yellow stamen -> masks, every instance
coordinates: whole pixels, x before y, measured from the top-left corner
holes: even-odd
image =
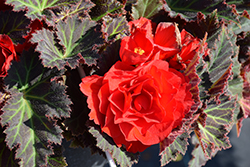
[[[145,51],[139,47],[135,48],[134,47],[134,52],[140,55],[143,55],[141,54],[145,53]]]

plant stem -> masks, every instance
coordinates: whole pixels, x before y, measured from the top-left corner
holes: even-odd
[[[112,157],[111,158],[111,154],[107,151],[105,151],[106,156],[108,160],[110,167],[116,167],[116,165]]]

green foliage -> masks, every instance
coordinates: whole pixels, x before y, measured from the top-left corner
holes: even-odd
[[[4,125],[8,125],[5,131],[7,135],[6,139],[7,145],[11,148],[18,146],[16,158],[20,158],[19,166],[28,166],[43,165],[47,164],[47,159],[49,155],[53,154],[53,149],[49,146],[53,143],[60,144],[62,139],[61,130],[56,124],[56,120],[52,119],[55,118],[68,117],[70,109],[69,107],[70,101],[64,93],[65,87],[55,82],[56,81],[50,82],[51,78],[58,74],[57,70],[50,70],[44,68],[38,59],[38,54],[31,49],[27,52],[23,52],[20,62],[14,62],[11,69],[9,71],[9,75],[5,78],[5,82],[8,86],[11,97],[3,108],[4,113],[1,116],[3,126]]]
[[[134,19],[139,19],[141,17],[149,18],[156,14],[157,13],[163,8],[163,4],[162,1],[158,0],[138,0],[136,4],[133,6],[132,11],[132,15]]]
[[[212,50],[211,48],[211,54],[209,55],[210,61],[208,67],[209,76],[210,80],[213,84],[211,86],[209,90],[209,94],[214,95],[212,96],[217,95],[221,93],[227,83],[228,78],[231,73],[232,63],[231,57],[233,57],[236,53],[237,55],[238,48],[235,43],[236,39],[236,37],[231,33],[227,31],[226,27],[222,26],[221,30],[218,36],[218,40],[214,41],[214,46]]]
[[[29,20],[25,15],[26,12],[22,11],[18,12],[8,11],[0,11],[0,34],[5,34],[9,36],[13,41],[15,43],[21,43],[25,41],[26,40],[22,37],[25,36],[27,34],[27,30],[28,30],[27,26],[30,22],[30,18]]]
[[[12,5],[15,11],[0,11],[0,34],[8,34],[16,45],[23,43],[26,39],[24,38],[30,30],[29,24],[36,18],[43,20],[43,29],[32,34],[32,42],[37,44],[35,50],[24,51],[19,62],[13,62],[7,76],[1,84],[1,106],[0,119],[1,123],[0,130],[0,166],[58,166],[62,167],[67,165],[66,161],[62,154],[63,149],[61,143],[63,137],[72,141],[71,145],[75,147],[80,146],[84,147],[89,146],[95,152],[103,153],[108,150],[119,166],[131,166],[138,161],[138,155],[127,152],[122,148],[117,147],[111,138],[100,130],[98,126],[88,122],[89,111],[85,97],[79,89],[80,77],[76,68],[81,64],[87,76],[95,73],[103,76],[115,62],[119,61],[120,39],[129,34],[128,21],[145,17],[150,19],[157,24],[161,22],[176,22],[180,30],[185,29],[196,37],[201,39],[201,48],[187,67],[182,73],[190,79],[191,88],[194,104],[183,120],[184,124],[175,128],[172,134],[160,143],[161,166],[165,165],[176,158],[179,153],[185,154],[187,148],[189,135],[194,131],[192,141],[195,147],[192,153],[193,159],[189,162],[189,166],[196,167],[202,166],[221,149],[226,149],[231,146],[227,135],[236,121],[239,135],[242,120],[250,115],[249,86],[249,81],[244,77],[242,81],[241,75],[248,75],[249,54],[250,8],[247,1],[223,0],[206,0],[202,1],[196,0],[131,0],[127,1],[109,0],[7,0],[7,4]],[[207,57],[203,51],[206,41],[210,50]]]
[[[17,167],[19,166],[18,163],[20,160],[21,159],[17,159],[15,158],[16,152],[17,147],[16,149],[16,147],[11,149],[10,151],[10,149],[6,144],[5,140],[6,136],[3,132],[6,127],[2,128],[4,127],[0,126],[0,151],[1,149],[0,154],[0,166],[5,167],[5,166],[12,167]]]
[[[234,108],[235,108],[236,100],[235,98],[230,99],[230,97],[226,95],[221,95],[219,99],[222,102],[219,104],[214,100],[213,100],[207,104],[207,108],[203,111],[206,115],[206,120],[204,125],[198,122],[198,126],[196,130],[195,129],[196,138],[197,136],[199,142],[194,149],[192,153],[193,157],[193,158],[190,162],[193,166],[197,166],[204,165],[205,162],[209,159],[216,154],[217,151],[231,147],[230,143],[228,139],[227,135],[231,129],[233,112]]]
[[[115,0],[92,0],[92,1],[95,5],[96,6],[91,9],[90,15],[93,21],[94,20],[99,21],[101,19],[105,16],[109,14],[113,15],[118,14],[122,14],[124,12],[123,7],[124,7],[119,1]]]
[[[182,153],[184,155],[187,149],[187,144],[188,146],[187,138],[188,140],[189,136],[187,133],[184,133],[180,135],[174,140],[174,142],[167,147],[166,146],[165,150],[160,153],[161,157],[161,166],[163,166],[170,162],[172,160],[176,160],[177,157],[179,153]]]
[[[238,57],[234,57],[236,58],[233,58],[233,65],[232,69],[233,75],[231,80],[229,80],[229,89],[233,96],[237,95],[237,96],[239,100],[242,96],[241,93],[242,95],[243,87],[243,81],[241,76],[240,75],[240,69],[241,65],[238,61]]]
[[[37,17],[39,18],[44,14],[45,10],[49,9],[50,8],[67,5],[74,2],[73,0],[7,0],[6,3],[9,4],[14,5],[14,10],[16,10],[16,11],[25,9],[26,7],[28,8],[28,12],[27,15],[33,19],[37,18]]]
[[[133,165],[131,164],[137,163],[138,155],[139,154],[135,154],[124,151],[123,149],[116,146],[110,137],[105,134],[102,133],[97,129],[93,127],[91,127],[89,131],[96,139],[97,143],[97,146],[103,150],[105,153],[105,151],[109,151],[112,156],[119,165],[123,167],[129,166],[130,167]]]
[[[166,0],[167,4],[165,7],[166,11],[169,11],[172,17],[177,15],[179,13],[183,15],[181,16],[188,20],[191,19],[195,19],[196,17],[197,12],[201,12],[206,15],[209,14],[216,9],[217,10],[219,19],[233,20],[235,19],[235,15],[231,12],[232,10],[231,6],[230,6],[225,3],[224,4],[224,0],[202,0],[204,1],[196,0],[188,0],[184,1],[180,0]]]
[[[38,42],[37,51],[41,52],[41,56],[40,56],[45,67],[49,67],[51,68],[56,67],[61,70],[65,65],[71,66],[69,67],[74,68],[78,65],[78,60],[83,57],[86,63],[91,64],[95,64],[95,61],[98,57],[97,50],[96,46],[104,41],[101,37],[102,33],[99,31],[98,27],[95,22],[88,19],[78,19],[76,15],[75,16],[67,18],[65,22],[60,20],[56,27],[58,31],[52,32],[50,30],[44,29],[40,31],[36,34],[35,33],[32,42]]]
[[[118,17],[120,16],[113,18],[108,16],[103,18],[104,22],[103,23],[103,32],[105,33],[106,37],[106,39],[110,39],[114,37],[118,34],[121,36],[125,36],[128,31],[128,22],[127,22],[125,17]]]
[[[81,0],[78,3],[74,4],[70,4],[66,6],[61,6],[60,9],[59,9],[55,11],[50,11],[53,12],[53,18],[52,20],[57,23],[58,22],[67,18],[68,17],[72,17],[74,15],[79,15],[77,16],[83,18],[89,15],[88,14],[88,13],[91,7],[96,6],[89,0]],[[53,22],[52,23],[53,25]]]

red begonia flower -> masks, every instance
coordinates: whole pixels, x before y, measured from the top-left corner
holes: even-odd
[[[141,17],[140,19],[132,21],[128,23],[130,30],[131,33],[133,33],[135,29],[139,29],[147,32],[146,33],[147,36],[152,38],[153,40],[153,29],[155,25],[155,23],[152,23],[151,20]]]
[[[149,60],[152,55],[153,51],[153,40],[148,36],[146,31],[138,29],[135,29],[132,35],[131,36],[127,36],[122,39],[121,44],[120,52],[120,56],[123,62],[124,62],[131,65],[137,65],[147,61],[148,60]]]
[[[123,38],[121,43],[120,56],[122,61],[128,64],[133,65],[138,65],[154,59],[159,59],[163,60],[173,56],[179,52],[181,47],[181,38],[179,30],[176,24],[172,23],[159,23],[155,31],[155,23],[153,23],[149,20],[145,18],[139,18],[141,19],[129,22],[131,35]],[[137,40],[134,39],[137,38]]]
[[[182,46],[181,51],[177,54],[169,61],[170,67],[177,69],[185,69],[186,67],[191,61],[195,55],[199,50],[199,49],[205,48],[205,50],[201,50],[201,52],[206,52],[204,53],[205,57],[207,54],[208,56],[209,50],[207,47],[207,43],[201,48],[201,40],[192,36],[192,35],[185,30],[183,29],[181,32],[181,42]]]
[[[88,106],[91,110],[89,116],[95,123],[101,126],[102,131],[111,136],[119,148],[124,145],[129,152],[141,152],[151,145],[156,144],[162,141],[170,134],[173,129],[182,124],[182,120],[189,111],[194,102],[190,90],[189,79],[185,77],[182,73],[168,67],[168,62],[161,60],[153,60],[135,67],[119,61],[103,76],[94,75],[83,78],[80,88],[83,93],[88,96],[87,102]]]
[[[17,60],[17,57],[12,40],[10,39],[8,35],[0,34],[0,65],[1,69],[0,72],[0,77],[5,77],[7,74],[7,72],[10,67],[10,65],[13,59],[16,60]]]
[[[181,46],[181,35],[178,28],[176,24],[172,23],[171,23],[161,22],[163,23],[159,23],[156,30],[154,38],[154,58],[152,59],[159,59],[163,60],[175,55],[176,54],[179,52],[180,52]]]

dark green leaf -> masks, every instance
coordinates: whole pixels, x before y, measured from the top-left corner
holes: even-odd
[[[199,143],[198,139],[196,135],[193,135],[192,138],[192,144],[195,146],[192,152],[192,154],[193,158],[188,162],[190,163],[188,163],[190,167],[200,167],[205,165],[206,163],[211,157],[209,157],[205,156],[203,149]],[[215,156],[218,150],[217,150],[212,153],[212,156]],[[212,145],[208,146],[208,147],[212,147],[210,146]]]
[[[226,3],[229,5],[233,5],[235,6],[231,6],[236,10],[236,12],[239,14],[244,12],[244,10],[249,11],[250,11],[250,9],[249,0],[236,0],[238,1],[234,0],[226,0]]]
[[[241,76],[240,75],[240,71],[241,65],[238,60],[238,56],[235,56],[237,57],[233,58],[233,65],[232,69],[233,75],[231,80],[229,80],[229,89],[233,96],[237,95],[237,96],[239,100],[242,96],[243,86],[243,80]]]
[[[232,123],[233,111],[235,107],[236,102],[236,98],[230,98],[230,97],[223,94],[220,98],[221,103],[219,104],[214,100],[213,100],[207,104],[207,108],[203,111],[206,115],[206,119],[205,126],[200,123],[198,123],[198,129],[195,130],[195,133],[198,138],[199,142],[200,143],[196,144],[196,148],[193,152],[192,155],[194,156],[191,162],[190,163],[194,166],[198,166],[201,164],[206,163],[202,161],[205,161],[211,158],[218,150],[230,148],[231,146],[227,136],[226,135],[228,134],[232,127]],[[204,157],[201,153],[201,149],[203,151],[204,155]]]
[[[184,155],[187,149],[187,144],[188,146],[187,138],[188,140],[189,136],[187,133],[184,133],[180,135],[174,140],[174,142],[167,147],[160,153],[161,157],[161,166],[163,166],[170,162],[171,160],[175,160],[180,152],[181,153]]]
[[[4,113],[1,116],[1,121],[3,125],[9,125],[5,132],[7,135],[6,139],[7,145],[11,148],[18,146],[16,158],[23,160],[18,163],[22,166],[39,166],[46,165],[48,161],[48,156],[54,154],[50,144],[60,144],[62,139],[61,130],[56,124],[56,121],[52,118],[56,117],[59,118],[64,117],[68,117],[70,109],[69,107],[70,101],[64,93],[65,87],[55,82],[49,82],[55,75],[59,75],[57,69],[44,69],[38,58],[38,53],[35,53],[31,48],[28,52],[24,51],[19,62],[14,62],[9,71],[8,70],[9,75],[5,78],[5,82],[8,86],[11,97],[3,108]]]
[[[49,157],[48,158],[48,167],[64,167],[68,166],[65,159],[67,158],[63,157],[63,147],[59,145],[54,145],[53,147],[54,155],[52,155]]]
[[[222,93],[227,83],[227,81],[231,73],[232,64],[232,60],[231,57],[232,57],[238,53],[238,48],[236,45],[236,38],[232,32],[233,31],[229,31],[226,27],[222,26],[222,28],[217,40],[214,42],[214,46],[211,50],[211,54],[209,56],[210,60],[208,68],[209,70],[209,76],[210,80],[213,84],[211,86],[209,90],[209,94],[213,96],[217,96],[218,94]]]
[[[133,164],[138,162],[138,154],[135,154],[124,151],[122,148],[117,147],[109,136],[100,132],[100,131],[93,127],[91,127],[89,131],[96,139],[97,141],[97,146],[105,152],[105,151],[109,151],[112,156],[119,165],[123,167],[129,166],[131,167],[132,165]]]
[[[104,34],[105,32],[106,38],[106,39],[110,39],[119,34],[121,36],[125,36],[128,31],[128,22],[127,22],[125,17],[123,16],[118,16],[114,18],[108,16],[103,18],[104,22],[103,20],[103,27],[102,27]]]
[[[19,166],[18,163],[20,160],[21,159],[15,159],[16,151],[17,148],[16,147],[11,149],[7,146],[5,141],[6,135],[3,133],[5,128],[3,128],[0,124],[0,166],[5,167],[17,167]]]
[[[97,5],[91,9],[90,15],[92,19],[97,21],[99,20],[108,14],[122,14],[124,12],[123,9],[124,6],[118,1],[116,0],[93,0],[91,1]]]
[[[229,25],[232,26],[232,29],[235,34],[238,34],[243,31],[247,32],[250,31],[250,17],[248,12],[246,11],[244,12],[243,13],[243,14],[238,16],[239,23],[237,24],[233,24]]]
[[[41,17],[46,9],[61,6],[65,5],[75,2],[72,0],[46,0],[48,1],[40,0],[7,0],[6,3],[7,4],[14,5],[14,10],[18,11],[23,9],[28,8],[28,12],[27,15],[33,19]]]
[[[194,36],[199,38],[202,39],[204,38],[206,33],[207,33],[207,37],[209,40],[210,41],[214,41],[217,37],[219,32],[220,32],[221,25],[222,23],[218,21],[217,10],[214,10],[213,12],[206,16],[205,15],[201,13],[197,13],[197,17],[195,21],[191,21],[184,24],[183,28]],[[208,45],[213,47],[213,43],[211,42],[212,43]]]
[[[225,95],[221,95],[220,99],[222,103],[218,105],[215,101],[212,101],[207,104],[207,108],[203,111],[207,114],[206,124],[205,127],[204,127],[199,124],[199,127],[201,131],[202,139],[201,139],[204,143],[209,142],[213,143],[215,147],[226,149],[226,148],[230,147],[230,144],[227,137],[225,135],[229,133],[228,129],[226,128],[229,128],[232,122],[232,119],[233,111],[235,107],[236,100],[235,98],[231,98]]]
[[[25,15],[26,12],[22,11],[18,12],[8,11],[0,11],[0,34],[5,34],[9,36],[11,38],[14,43],[22,43],[26,40],[22,37],[26,35],[28,28],[29,23],[30,25],[30,19],[28,19]]]
[[[97,62],[98,67],[97,74],[99,75],[103,75],[107,72],[108,72],[111,67],[119,60],[120,60],[119,52],[120,48],[120,40],[116,40],[116,41],[108,45],[105,50],[101,55],[99,59],[98,60],[98,64]]]
[[[233,64],[231,57],[232,57],[238,53],[238,48],[235,43],[236,39],[236,38],[232,32],[232,31],[227,29],[223,24],[220,29],[212,36],[208,39],[208,44],[211,48],[210,53],[208,58],[206,58],[206,62],[202,61],[204,60],[200,60],[201,65],[199,66],[207,67],[204,69],[203,67],[202,72],[199,72],[199,76],[201,77],[202,81],[199,86],[200,92],[200,97],[201,99],[205,99],[209,96],[213,97],[215,96],[217,97],[226,90],[223,90],[226,88],[228,83],[228,79],[230,76],[232,68],[232,62]],[[205,93],[208,91],[209,94]]]
[[[46,29],[39,31],[35,34],[31,41],[38,42],[37,51],[41,52],[41,58],[44,65],[51,68],[56,67],[61,70],[65,65],[69,65],[71,68],[75,68],[78,64],[78,60],[83,56],[87,64],[94,64],[99,55],[97,53],[97,45],[103,43],[102,34],[99,28],[94,21],[87,19],[79,20],[76,15],[72,17],[68,17],[65,22],[60,20],[56,26],[59,32],[55,32],[57,37],[59,38],[55,38],[53,32]],[[58,43],[54,42],[59,39]]]
[[[60,8],[56,10],[52,10],[54,13],[54,17],[53,19],[56,23],[67,18],[68,17],[72,17],[73,15],[77,15],[82,18],[87,16],[90,9],[91,8],[94,6],[96,6],[89,0],[80,0],[78,3],[74,4],[69,4],[67,7],[63,6]]]
[[[232,8],[225,3],[224,4],[224,0],[202,0],[204,1],[196,0],[184,0],[186,1],[180,0],[166,0],[167,4],[166,6],[165,4],[165,10],[170,12],[170,15],[173,17],[177,15],[177,14],[181,14],[183,18],[187,19],[187,20],[191,19],[195,19],[198,12],[202,12],[204,14],[209,14],[216,9],[217,10],[219,19],[223,19],[230,20],[235,19],[235,15],[232,12]]]
[[[141,17],[149,18],[156,14],[157,13],[163,8],[163,4],[162,1],[158,0],[138,0],[136,4],[132,7],[132,15],[134,19],[139,19]]]
[[[88,117],[89,109],[88,109],[86,100],[87,100],[86,96],[81,92],[79,88],[79,84],[81,83],[81,79],[79,75],[78,70],[74,69],[72,70],[68,70],[67,75],[66,83],[67,87],[66,91],[70,98],[72,102],[73,103],[71,107],[72,111],[70,117],[65,119],[64,123],[67,128],[72,132],[72,134],[76,136],[81,134],[88,130],[87,126],[85,124],[88,119]]]

